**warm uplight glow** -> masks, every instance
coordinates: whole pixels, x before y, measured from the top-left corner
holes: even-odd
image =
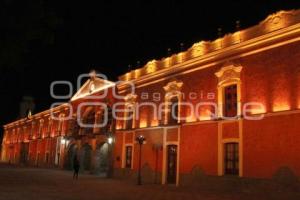
[[[255,115],[256,114],[261,114],[266,113],[266,109],[265,106],[256,106],[258,107],[254,107],[250,109],[250,113]]]
[[[148,127],[147,126],[147,122],[145,120],[141,120],[140,123],[139,127],[142,128]]]
[[[177,55],[177,59],[178,63],[179,63],[183,62],[184,58],[184,53],[182,52]]]
[[[266,112],[266,110],[261,108],[262,109],[251,109],[250,113],[255,115],[256,114],[262,114]]]
[[[241,42],[241,33],[242,32],[239,31],[235,32],[232,36],[232,43],[235,44]]]
[[[164,67],[166,68],[170,66],[170,58],[168,57],[169,58],[165,58],[164,61]]]
[[[128,72],[127,74],[126,72],[125,79],[127,81],[131,80],[130,79],[130,72]]]
[[[223,38],[218,38],[220,39],[216,39],[213,43],[213,46],[214,50],[218,50],[218,49],[222,48],[222,42]]]
[[[203,41],[196,43],[192,46],[192,57],[195,57],[203,55],[205,52],[205,42]]]
[[[153,60],[149,62],[148,61],[146,69],[147,73],[152,73],[156,71],[156,62],[157,61]]]
[[[209,116],[201,116],[199,117],[200,121],[212,120],[211,119],[211,117]]]
[[[155,119],[151,121],[151,126],[158,126],[158,120],[155,120]]]
[[[270,32],[280,28],[284,27],[286,20],[285,18],[281,17],[281,15],[286,11],[282,11],[278,12],[274,14],[270,15],[264,20],[265,24],[265,28],[267,32]]]
[[[274,103],[273,106],[273,110],[272,108],[273,112],[284,111],[289,110],[290,109],[290,105],[287,103],[284,102],[280,103]]]
[[[212,114],[210,110],[208,109],[204,109],[200,111],[199,121],[200,119],[200,121],[211,120],[211,114]]]
[[[140,69],[136,69],[135,72],[135,78],[139,78],[141,74],[141,70]]]
[[[122,126],[118,124],[116,127],[116,130],[118,130],[122,129]]]
[[[186,118],[186,122],[189,122],[187,123],[192,122],[198,121],[197,120],[194,114],[191,115]]]

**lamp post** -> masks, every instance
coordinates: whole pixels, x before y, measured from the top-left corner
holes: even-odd
[[[107,140],[108,148],[108,153],[107,151],[108,157],[106,158],[108,158],[107,162],[108,166],[108,169],[106,177],[109,178],[111,178],[113,175],[113,165],[114,167],[113,160],[114,138],[112,134],[110,134],[112,133],[108,134]]]
[[[136,141],[137,141],[140,147],[139,158],[139,163],[138,176],[138,180],[137,184],[140,185],[141,185],[141,167],[142,151],[142,145],[143,145],[145,140],[146,140],[144,136],[142,135],[138,135],[140,136],[136,137]]]

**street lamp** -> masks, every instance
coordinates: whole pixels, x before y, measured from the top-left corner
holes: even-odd
[[[146,141],[145,137],[142,135],[138,135],[140,136],[136,137],[136,141],[138,142],[140,146],[139,158],[139,162],[138,177],[138,183],[136,184],[141,185],[141,167],[142,151],[142,146],[144,143],[144,141]]]
[[[113,143],[113,139],[110,135],[110,138],[109,136],[107,140],[108,144],[112,144]]]

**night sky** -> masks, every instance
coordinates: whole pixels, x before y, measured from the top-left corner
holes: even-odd
[[[180,43],[184,43],[186,49],[196,42],[203,40],[209,40],[217,37],[217,28],[222,27],[224,33],[233,32],[235,28],[235,21],[240,20],[242,29],[256,24],[270,14],[283,9],[295,9],[300,8],[300,1],[275,0],[271,1],[265,0],[235,0],[221,2],[212,0],[208,1],[187,1],[161,0],[156,2],[143,0],[139,1],[104,1],[100,0],[95,3],[87,3],[87,1],[71,1],[41,0],[31,1],[1,0],[0,5],[0,84],[1,94],[0,125],[15,120],[19,113],[19,103],[24,95],[34,96],[36,107],[35,113],[47,109],[54,100],[50,97],[49,89],[50,83],[55,80],[67,80],[75,83],[77,76],[82,73],[88,73],[92,68],[107,75],[110,80],[116,80],[118,76],[126,72],[130,63],[135,69],[138,60],[143,64],[150,60],[167,56],[167,49],[171,48],[173,53],[180,51]],[[65,89],[61,88],[61,93]]]

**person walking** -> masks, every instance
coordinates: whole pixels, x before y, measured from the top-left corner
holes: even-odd
[[[80,165],[79,161],[77,157],[77,155],[75,155],[73,162],[73,166],[74,170],[73,179],[77,179],[76,180],[78,179],[78,175],[80,167]]]

